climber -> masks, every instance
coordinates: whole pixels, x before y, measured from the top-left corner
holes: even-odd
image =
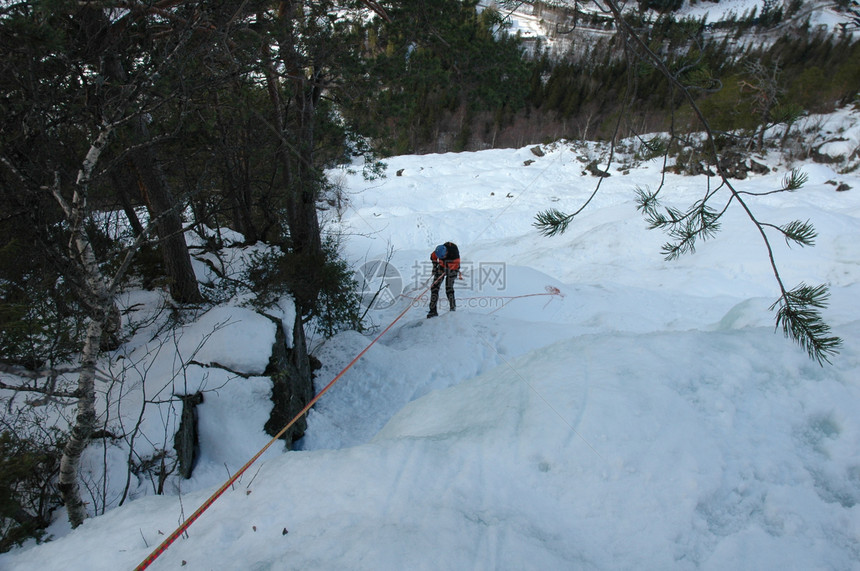
[[[460,275],[460,254],[457,246],[450,241],[436,247],[429,257],[433,265],[430,306],[427,318],[438,316],[437,307],[440,289],[443,279],[446,283],[445,289],[450,311],[456,311],[454,288],[455,281]]]

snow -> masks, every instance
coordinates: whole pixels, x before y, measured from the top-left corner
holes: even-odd
[[[535,212],[550,207],[572,212],[591,195],[597,180],[582,169],[603,151],[594,144],[558,143],[538,158],[529,148],[391,158],[384,179],[368,181],[350,170],[329,173],[342,181],[349,205],[340,218],[329,210],[326,230],[343,234],[344,255],[357,265],[384,258],[399,272],[402,297],[392,306],[367,312],[374,328],[366,334],[348,331],[313,346],[323,365],[316,378],[318,391],[404,309],[413,307],[326,393],[309,415],[307,435],[292,452],[275,445],[150,566],[159,569],[860,569],[860,303],[860,175],[838,172],[839,164],[785,163],[776,153],[756,158],[774,171],[734,183],[739,190],[756,193],[776,189],[792,167],[808,173],[809,182],[797,192],[748,198],[757,216],[774,224],[808,218],[819,232],[815,248],[790,247],[773,234],[774,255],[787,285],[829,283],[833,295],[824,316],[845,343],[831,365],[820,366],[774,328],[770,306],[779,295],[763,243],[742,211],[732,205],[719,234],[676,262],[666,262],[659,253],[666,236],[649,229],[635,207],[634,190],[659,185],[661,162],[614,164],[595,198],[561,237],[542,238],[532,226]],[[123,303],[149,324],[125,348],[127,409],[139,413],[140,386],[165,395],[207,390],[200,411],[202,457],[191,480],[170,479],[166,495],[154,496],[145,481],[132,490],[134,499],[70,531],[59,513],[52,541],[0,555],[1,569],[129,569],[135,566],[269,440],[261,429],[270,409],[270,381],[262,375],[274,337],[274,322],[248,309],[241,295],[195,317],[165,344],[151,338],[167,319],[157,311],[162,294],[130,291]],[[460,245],[465,276],[457,288],[458,309],[427,321],[425,287],[430,250],[448,239]],[[702,196],[707,179],[667,175],[665,201],[682,207]],[[826,119],[848,141],[859,141],[858,111],[844,110]],[[146,408],[152,443],[173,427],[164,422],[173,403]],[[198,363],[176,379],[174,363],[193,354]],[[286,299],[270,313],[291,324],[291,306]],[[121,469],[126,452],[113,450],[109,463]],[[240,265],[250,258],[239,250],[229,259]],[[835,183],[846,183],[853,189],[837,193]],[[247,374],[240,378],[212,364]]]

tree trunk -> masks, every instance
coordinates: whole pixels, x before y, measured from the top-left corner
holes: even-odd
[[[299,141],[298,156],[292,171],[291,192],[289,192],[288,212],[292,239],[294,247],[315,257],[322,257],[321,234],[316,205],[318,186],[317,178],[314,169],[315,121],[316,103],[319,96],[319,88],[310,83],[302,76],[293,80],[296,119]],[[314,73],[313,79],[315,83],[319,81],[319,73]]]
[[[281,92],[281,84],[270,61],[267,46],[263,48],[267,86],[281,140],[277,153],[277,159],[280,165],[290,239],[290,247],[297,263],[302,264],[301,273],[304,279],[293,291],[300,312],[309,311],[315,304],[319,295],[324,259],[316,203],[318,182],[314,168],[313,148],[315,141],[314,123],[315,106],[320,94],[319,73],[315,72],[311,83],[306,79],[304,69],[294,69],[293,61],[299,59],[288,39],[282,39],[279,43],[279,56],[288,69],[293,69],[294,73],[287,74],[290,79],[287,85],[292,88],[287,106]]]
[[[84,225],[87,209],[88,188],[96,165],[112,133],[112,127],[106,126],[91,146],[78,173],[72,205],[63,200],[59,187],[54,189],[54,194],[66,214],[71,230],[70,255],[80,266],[86,281],[83,301],[90,309],[91,316],[82,350],[77,392],[77,415],[61,457],[58,487],[67,510],[70,523],[73,528],[78,526],[88,517],[81,494],[78,477],[81,456],[96,425],[95,398],[95,373],[103,332],[113,308],[113,301],[108,284],[98,264]]]
[[[306,99],[300,102],[301,108],[297,113],[299,122],[306,123],[299,127],[299,155],[291,158],[291,151],[282,145],[279,153],[279,157],[282,165],[288,228],[290,235],[290,246],[298,263],[302,265],[301,273],[304,278],[303,282],[294,293],[301,312],[307,311],[315,305],[320,291],[324,258],[316,203],[317,191],[317,182],[312,171],[313,150],[313,102],[307,99],[299,84],[296,88],[296,99]],[[284,136],[288,135],[285,129]]]
[[[156,159],[154,151],[150,145],[143,144],[140,149],[131,154],[131,162],[133,166],[142,197],[153,220],[157,220],[157,231],[159,239],[159,248],[162,254],[167,275],[170,281],[170,291],[173,299],[181,303],[195,303],[201,301],[201,297],[182,228],[182,221],[177,208],[177,204],[169,189],[164,175]],[[117,54],[109,54],[103,57],[103,65],[106,75],[121,84],[127,83],[128,76]],[[146,124],[146,117],[142,115],[136,119],[133,129],[134,137],[141,143],[146,143],[151,140]]]
[[[252,210],[253,206],[253,199],[248,151],[251,145],[248,131],[254,127],[246,121],[239,129],[238,142],[233,143],[231,139],[229,123],[217,107],[215,113],[219,124],[221,128],[224,153],[226,157],[221,166],[223,186],[232,203],[231,210],[234,228],[245,237],[246,243],[255,243],[260,239],[260,235],[254,223]],[[216,95],[216,105],[218,100]]]
[[[198,283],[192,267],[178,206],[168,187],[167,182],[151,147],[145,146],[134,154],[132,158],[141,192],[152,219],[157,221],[157,230],[159,238],[159,245],[163,258],[167,275],[170,280],[170,292],[175,301],[182,303],[195,303],[201,301],[202,297],[199,292]],[[148,131],[141,117],[136,130],[144,141],[148,139]]]
[[[111,179],[113,183],[116,194],[119,199],[124,212],[135,236],[139,236],[144,233],[144,228],[135,211],[128,190],[129,185],[134,183],[128,176],[124,176],[117,169],[111,172]]]
[[[96,425],[95,400],[95,370],[102,330],[102,320],[94,316],[88,325],[85,345],[82,352],[81,371],[78,382],[78,389],[79,394],[76,418],[61,458],[58,485],[72,528],[78,527],[87,517],[86,508],[81,495],[78,477],[81,456]]]
[[[222,176],[224,192],[229,196],[231,203],[231,213],[234,229],[244,236],[247,243],[254,243],[260,239],[253,221],[252,210],[253,199],[247,169],[247,157],[241,156],[237,158],[237,164],[227,160],[223,167]]]

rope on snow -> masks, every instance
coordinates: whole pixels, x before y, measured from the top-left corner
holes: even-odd
[[[316,395],[309,401],[305,407],[244,465],[206,500],[191,515],[136,567],[134,571],[142,571],[146,569],[177,539],[229,488],[254,464],[265,451],[284,435],[289,428],[311,409],[310,408],[383,336],[413,307],[415,303],[409,303],[406,308],[359,353]],[[539,296],[565,297],[563,293],[556,287],[547,285],[544,293],[536,293],[513,296],[485,296],[471,297],[462,299],[505,299],[504,304],[490,313],[497,311],[515,299]],[[420,301],[431,287],[428,285],[417,297],[401,296],[414,301]]]
[[[235,483],[238,479],[267,449],[284,435],[288,429],[304,415],[356,362],[413,307],[410,303],[401,313],[358,354],[315,396],[311,399],[305,407],[244,465],[214,493],[190,516],[136,567],[134,571],[142,571],[147,568],[181,535],[229,488]],[[428,285],[419,297],[424,295],[430,288]]]
[[[461,297],[456,299],[462,301],[488,299],[497,299],[506,300],[499,307],[488,313],[488,315],[496,312],[503,308],[513,300],[531,297],[546,296],[550,296],[550,298],[544,306],[544,308],[551,302],[554,297],[564,298],[566,294],[562,293],[556,286],[546,285],[545,292],[525,294],[513,296],[483,296]],[[400,297],[408,299],[415,303],[423,300],[427,290],[425,289],[422,293],[414,297],[402,293]]]

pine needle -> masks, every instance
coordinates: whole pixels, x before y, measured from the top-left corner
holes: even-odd
[[[814,246],[817,232],[809,221],[803,222],[796,220],[779,227],[785,237],[786,243],[790,245],[793,242],[802,246]]]
[[[550,209],[540,212],[536,216],[536,220],[533,224],[543,236],[550,237],[557,235],[563,234],[574,217],[564,213],[556,209]]]
[[[824,362],[831,364],[829,357],[839,353],[838,349],[842,344],[842,339],[831,334],[830,326],[822,320],[820,310],[826,307],[829,296],[828,287],[824,285],[810,286],[802,283],[787,293],[771,306],[771,310],[777,307],[776,328],[782,327],[783,332],[786,337],[793,340],[806,350],[809,356],[823,366]]]

